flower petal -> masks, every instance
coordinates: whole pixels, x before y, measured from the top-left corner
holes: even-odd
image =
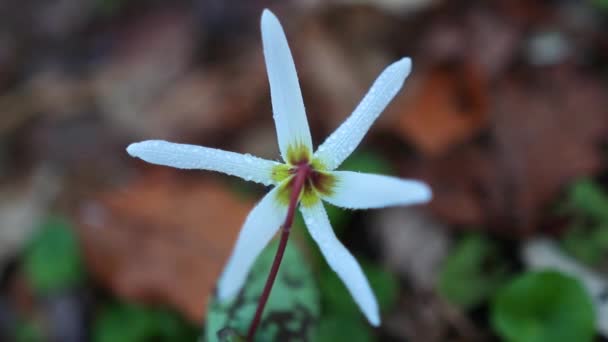
[[[243,285],[251,268],[257,257],[279,229],[287,213],[287,207],[279,203],[276,199],[276,194],[278,187],[275,188],[263,197],[263,198],[249,214],[239,234],[233,251],[218,282],[218,299],[222,301],[230,299],[237,294]]]
[[[376,80],[368,92],[349,118],[321,144],[315,154],[329,170],[334,170],[351,154],[361,141],[373,123],[401,88],[411,69],[411,60],[408,58],[404,58],[387,67]]]
[[[197,169],[217,171],[266,185],[274,184],[272,177],[272,168],[280,164],[279,163],[248,155],[216,149],[193,145],[173,143],[160,140],[149,140],[131,144],[127,147],[127,151],[131,156],[139,158],[149,163],[173,167],[183,169]]]
[[[336,237],[331,226],[322,203],[319,201],[315,204],[308,207],[300,207],[303,216],[308,229],[312,237],[316,242],[329,265],[338,275],[344,283],[351,295],[366,317],[373,326],[378,326],[380,322],[379,309],[376,299],[368,282],[359,264],[353,256]]]
[[[286,38],[280,23],[274,14],[268,10],[264,10],[261,19],[261,27],[264,53],[271,94],[271,98],[279,145],[280,150],[284,160],[287,161],[289,147],[303,146],[308,149],[309,153],[312,153],[312,142],[295,66]]]
[[[328,202],[337,206],[354,209],[378,208],[391,206],[420,204],[425,203],[431,200],[432,194],[430,188],[423,182],[412,180],[407,180],[381,175],[360,173],[348,171],[333,171],[332,173],[336,178],[336,184],[332,194],[322,198]]]

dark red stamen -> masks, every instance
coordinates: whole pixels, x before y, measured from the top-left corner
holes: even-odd
[[[262,314],[278,272],[279,267],[282,260],[287,243],[291,227],[294,219],[296,206],[297,206],[300,194],[308,178],[312,174],[312,169],[308,163],[299,163],[295,169],[295,176],[293,181],[288,209],[285,220],[282,226],[282,233],[278,248],[272,266],[262,293],[259,299],[258,305],[252,322],[248,331],[247,340],[252,341],[262,316]]]

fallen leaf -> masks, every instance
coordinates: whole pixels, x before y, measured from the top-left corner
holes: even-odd
[[[141,179],[121,189],[103,194],[83,207],[80,213],[80,223],[79,231],[88,268],[97,279],[121,296],[138,301],[167,304],[173,306],[194,322],[201,322],[210,296],[243,222],[251,207],[251,202],[236,197],[221,184],[211,179],[190,179],[186,176],[176,176],[174,171],[141,175]]]
[[[538,221],[541,208],[553,200],[563,186],[578,177],[591,175],[601,167],[601,153],[599,146],[608,132],[608,114],[605,109],[608,105],[605,97],[606,89],[593,79],[567,69],[558,69],[535,73],[535,82],[515,80],[505,82],[497,89],[495,114],[492,120],[492,129],[495,140],[502,191],[507,199],[503,211],[518,220],[526,231],[531,223]]]
[[[472,141],[448,155],[408,165],[404,170],[410,175],[425,179],[430,183],[435,195],[431,207],[436,214],[452,223],[473,226],[485,226],[489,229],[510,236],[520,236],[532,233],[543,216],[543,209],[553,201],[564,185],[576,178],[591,175],[600,168],[601,157],[600,144],[608,133],[607,102],[604,96],[606,89],[594,79],[566,66],[562,68],[539,70],[528,74],[525,80],[512,77],[500,83],[493,92],[492,115],[489,119],[491,127],[483,141]]]
[[[424,153],[430,156],[440,155],[453,146],[466,141],[485,126],[488,107],[486,85],[474,66],[468,65],[463,65],[455,68],[436,68],[427,72],[420,72],[414,75],[415,79],[407,86],[408,96],[398,97],[393,109],[399,113],[398,123],[393,127],[401,136],[410,141]]]

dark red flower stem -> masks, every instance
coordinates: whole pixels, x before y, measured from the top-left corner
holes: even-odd
[[[299,196],[312,169],[306,162],[297,167],[295,176],[290,195],[290,200],[286,217],[282,227],[281,237],[277,251],[263,291],[259,299],[255,315],[247,334],[247,341],[252,341],[262,316],[263,311],[270,294],[271,290],[276,278],[287,244],[290,231],[294,220],[295,210],[298,203]]]

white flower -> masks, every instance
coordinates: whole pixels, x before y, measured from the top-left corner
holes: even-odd
[[[279,229],[286,215],[292,182],[296,170],[304,165],[312,170],[300,195],[300,208],[309,232],[318,245],[331,268],[338,274],[371,324],[375,326],[380,324],[378,304],[362,269],[353,256],[335,236],[321,200],[346,208],[360,209],[424,203],[431,199],[431,191],[427,185],[417,181],[400,179],[386,176],[335,170],[356,148],[372,124],[400,89],[411,70],[410,58],[404,58],[388,66],[380,75],[352,114],[313,154],[311,138],[295,67],[285,35],[278,20],[268,9],[262,13],[261,26],[264,53],[270,86],[272,105],[281,155],[285,163],[280,163],[251,156],[204,147],[153,140],[131,144],[127,149],[129,154],[151,163],[185,169],[200,169],[217,171],[266,185],[275,186],[255,207],[247,217],[238,238],[233,252],[218,283],[218,298],[224,301],[235,296],[242,287],[250,269],[256,258]]]

